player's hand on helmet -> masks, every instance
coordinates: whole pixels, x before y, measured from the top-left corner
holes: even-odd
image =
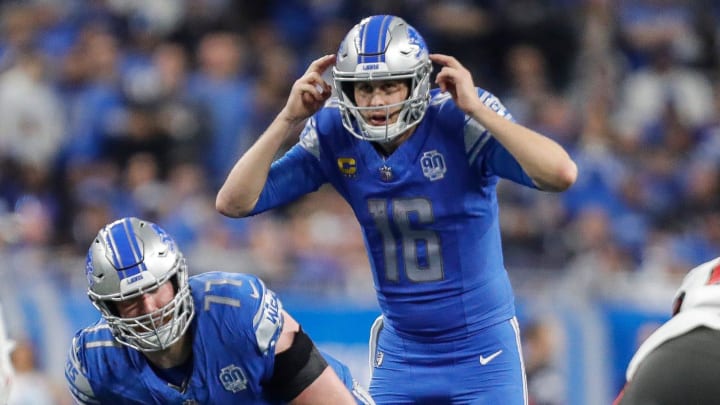
[[[430,60],[442,66],[441,70],[436,76],[435,82],[443,92],[449,92],[459,108],[468,113],[474,109],[478,104],[482,104],[478,96],[471,73],[455,58],[451,56],[440,54],[429,54]]]
[[[309,117],[320,109],[331,96],[331,86],[323,80],[322,75],[328,68],[334,64],[336,57],[333,53],[333,55],[326,55],[312,62],[305,73],[293,85],[288,100],[283,112],[288,120],[292,122],[299,122]]]

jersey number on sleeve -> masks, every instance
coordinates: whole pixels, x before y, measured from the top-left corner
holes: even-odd
[[[240,300],[233,298],[224,296],[207,294],[204,298],[204,310],[208,311],[212,303],[221,304],[237,307],[241,306]],[[216,285],[221,285],[230,284],[240,288],[243,284],[242,280],[224,279],[217,280],[210,280],[205,283],[204,291],[208,292]],[[256,288],[252,283],[248,283],[252,289],[251,297],[258,298],[259,294]]]
[[[431,202],[423,198],[398,198],[390,200],[380,199],[372,199],[368,200],[369,211],[382,237],[384,253],[385,276],[388,281],[399,281],[399,272],[397,242],[393,228],[400,235],[401,243],[401,253],[407,278],[414,282],[425,282],[442,280],[444,277],[439,238],[435,231],[429,230],[413,229],[412,224],[425,225],[432,223],[434,219]]]

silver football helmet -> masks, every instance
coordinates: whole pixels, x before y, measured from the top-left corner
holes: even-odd
[[[389,15],[376,15],[364,19],[350,30],[340,45],[332,75],[344,127],[352,134],[360,139],[379,142],[386,142],[395,138],[414,126],[423,118],[429,102],[430,76],[432,69],[428,49],[424,40],[418,32],[401,18]],[[358,107],[355,102],[353,86],[355,82],[380,80],[404,80],[409,82],[409,97],[401,103],[384,106],[387,119],[394,108],[402,107],[396,122],[378,126],[370,125],[360,113],[366,110],[378,110],[378,107]]]
[[[156,224],[135,218],[124,218],[107,225],[100,230],[89,249],[86,264],[86,274],[89,286],[88,294],[90,299],[108,323],[116,340],[120,343],[141,351],[148,352],[166,349],[178,340],[187,330],[194,315],[194,306],[188,283],[188,272],[184,257],[171,237]],[[175,297],[163,307],[151,313],[136,317],[127,318],[119,317],[115,304],[153,291],[166,282],[174,283]]]

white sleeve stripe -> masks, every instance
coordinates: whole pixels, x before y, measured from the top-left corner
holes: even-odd
[[[76,402],[80,404],[100,404],[101,402],[94,397],[92,397],[81,391],[74,386],[69,384],[69,391]]]
[[[486,128],[471,117],[469,115],[465,115],[464,136],[464,140],[465,150],[466,154],[470,152],[479,139],[483,137],[487,132]]]
[[[440,93],[431,99],[430,104],[431,105],[437,105],[442,104],[446,102],[451,99],[452,99],[452,95],[448,92],[444,93]]]
[[[267,290],[265,285],[262,280],[258,279],[258,283],[260,287],[259,295],[259,299],[261,303],[253,318],[253,326],[256,328],[262,318],[264,307],[262,304],[264,302],[264,298]]]
[[[494,111],[499,115],[508,120],[512,121],[513,117],[507,109],[498,98],[489,92],[485,91],[480,97],[482,102],[489,108]]]
[[[259,350],[264,354],[271,349],[274,345],[278,329],[282,329],[283,325],[282,308],[282,304],[273,291],[266,289],[262,281],[260,281],[262,292],[260,299],[260,305],[253,321],[253,326],[255,331],[255,335]]]
[[[100,341],[90,342],[86,343],[84,347],[87,349],[93,348],[104,347],[119,347],[121,346],[114,341],[108,340],[104,340],[106,341]]]
[[[307,122],[300,136],[299,142],[302,147],[313,155],[316,159],[320,159],[320,150],[318,138],[316,129],[316,125],[315,118],[311,117]]]
[[[77,337],[73,337],[72,344],[65,369],[65,377],[70,391],[75,400],[81,403],[101,403],[95,398],[93,390],[85,374],[85,371],[78,357],[78,345],[79,343]]]
[[[93,403],[91,404],[99,403],[91,389],[84,390],[76,385],[72,377],[68,375],[67,370],[65,373],[66,380],[68,381],[68,387],[70,392],[75,400],[80,403]],[[87,383],[87,381],[84,377],[82,382]]]
[[[483,150],[483,146],[486,144],[489,139],[489,136],[484,139],[479,142],[478,142],[477,146],[473,151],[468,157],[468,163],[473,164],[482,150]]]
[[[73,366],[79,369],[80,369],[81,365],[78,356],[79,349],[78,344],[78,339],[77,337],[73,337],[71,345],[70,353],[70,357],[69,360],[72,365]]]
[[[468,163],[471,164],[475,161],[482,150],[484,145],[490,140],[490,135],[486,128],[473,119],[466,117],[467,119],[464,129],[464,138],[466,153],[468,159]]]
[[[109,326],[110,325],[102,323],[104,324],[95,325],[84,329],[83,332],[90,333],[100,331],[100,330],[109,329]]]

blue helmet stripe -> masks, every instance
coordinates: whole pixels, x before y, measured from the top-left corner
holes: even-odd
[[[118,274],[121,279],[137,274],[141,271],[146,270],[146,266],[143,260],[141,248],[133,231],[131,223],[129,219],[125,219],[113,225],[106,234],[106,242],[111,252],[114,267],[118,270]]]
[[[359,58],[358,63],[376,63],[385,61],[385,45],[387,41],[388,28],[393,17],[388,15],[372,16],[369,21],[361,27],[360,35]]]
[[[364,62],[364,46],[366,38],[365,38],[367,31],[368,23],[361,25],[360,30],[358,37],[359,37],[359,43],[357,44],[358,50],[357,48],[358,57],[357,64],[365,63]]]

